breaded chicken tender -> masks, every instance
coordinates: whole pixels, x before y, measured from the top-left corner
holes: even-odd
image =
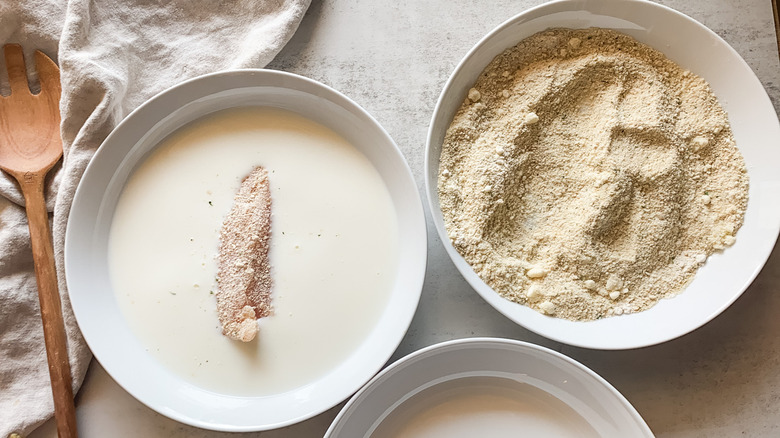
[[[223,334],[232,339],[247,342],[252,341],[259,331],[257,319],[270,315],[272,310],[271,301],[271,289],[273,284],[269,259],[269,250],[271,234],[271,195],[267,169],[258,166],[244,179],[234,199],[234,205],[226,217],[221,228],[218,261],[218,290],[216,294],[218,316],[222,326]]]

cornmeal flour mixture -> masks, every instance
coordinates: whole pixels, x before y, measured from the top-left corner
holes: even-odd
[[[453,245],[485,282],[504,297],[550,315],[573,320],[589,320],[645,310],[662,298],[680,293],[709,255],[733,244],[744,217],[748,195],[748,177],[744,160],[736,147],[726,114],[706,82],[630,36],[603,29],[553,29],[534,35],[495,58],[477,80],[445,135],[437,184],[445,223]]]

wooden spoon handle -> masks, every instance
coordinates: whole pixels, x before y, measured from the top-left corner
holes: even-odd
[[[66,334],[58,289],[52,243],[44,194],[44,183],[45,173],[27,172],[17,176],[25,198],[39,298],[45,343],[53,395],[58,436],[62,438],[77,438],[77,433],[75,409],[72,387],[72,381],[66,342]]]
[[[780,8],[778,8],[778,0],[772,0],[772,5],[775,27],[775,34],[778,47],[778,53],[780,56]]]

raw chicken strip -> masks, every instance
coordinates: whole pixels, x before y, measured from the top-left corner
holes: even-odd
[[[258,166],[244,179],[235,197],[233,207],[226,217],[221,228],[218,262],[218,290],[216,295],[218,316],[223,328],[223,334],[232,339],[248,342],[254,339],[259,329],[257,319],[269,315],[271,311],[271,294],[272,280],[270,272],[269,253],[271,222],[271,197],[267,170]]]

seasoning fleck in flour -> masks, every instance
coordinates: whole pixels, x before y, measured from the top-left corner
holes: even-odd
[[[446,227],[453,244],[483,280],[504,297],[550,315],[573,320],[589,320],[645,310],[661,299],[681,292],[710,254],[733,244],[747,205],[748,179],[744,159],[736,148],[726,114],[706,82],[631,37],[606,29],[553,29],[534,35],[496,57],[476,81],[445,135],[437,184]]]

